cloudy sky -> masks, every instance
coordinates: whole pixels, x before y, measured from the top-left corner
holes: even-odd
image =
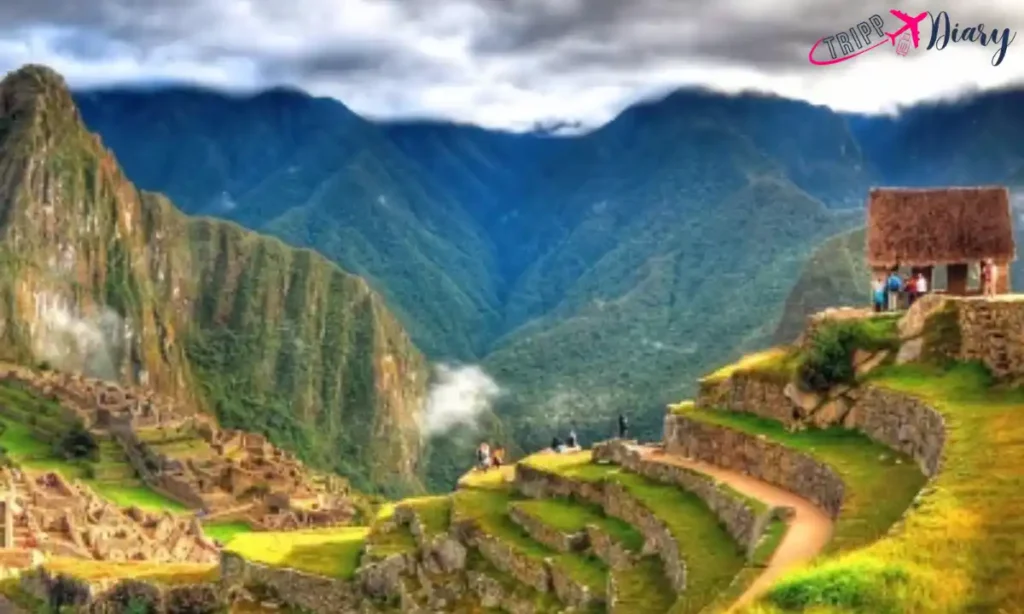
[[[601,123],[634,101],[683,85],[700,84],[727,91],[759,88],[845,110],[886,111],[899,104],[1014,83],[1024,80],[1024,37],[1011,43],[1001,66],[991,66],[996,44],[955,43],[940,51],[924,51],[931,34],[931,19],[922,22],[922,48],[903,58],[887,45],[845,63],[813,67],[807,56],[814,42],[880,14],[889,32],[902,25],[888,13],[894,4],[835,0],[1,0],[0,5],[0,69],[7,70],[32,61],[56,67],[76,87],[159,81],[190,81],[223,88],[246,89],[292,84],[315,94],[334,96],[364,115],[375,117],[443,117],[495,127],[526,128],[538,122],[579,121],[589,126]],[[984,23],[986,31],[1024,28],[1024,3],[1019,0],[976,0],[949,14],[962,27]],[[913,15],[942,8],[916,0],[899,2],[901,9]],[[828,53],[822,46],[814,57],[825,59]]]

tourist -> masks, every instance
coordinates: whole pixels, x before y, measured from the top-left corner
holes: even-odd
[[[985,296],[994,296],[996,293],[997,268],[993,260],[991,258],[983,262],[981,270],[982,284],[983,291]]]
[[[559,437],[555,436],[552,441],[551,448],[555,453],[560,453],[564,452],[565,448],[563,443]]]
[[[915,287],[917,298],[924,296],[928,291],[928,282],[924,274],[919,272],[917,278],[915,282]]]
[[[885,283],[884,279],[879,277],[874,280],[873,289],[873,294],[874,310],[876,313],[885,311],[886,305],[886,300]]]
[[[890,275],[887,281],[888,299],[888,311],[898,311],[900,306],[900,296],[903,289],[903,283],[898,273],[898,267],[893,267]]]
[[[577,435],[574,428],[572,428],[569,433],[567,441],[567,447],[570,449],[575,449],[579,447]]]
[[[490,454],[490,448],[486,442],[482,442],[479,447],[477,453],[477,457],[479,468],[484,471],[485,471],[489,468],[491,455]]]
[[[499,446],[495,448],[492,454],[492,464],[495,468],[500,469],[504,462],[504,448]]]
[[[618,419],[619,437],[621,439],[627,438],[628,432],[628,420],[624,414],[620,414]]]

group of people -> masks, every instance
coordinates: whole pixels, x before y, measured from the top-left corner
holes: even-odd
[[[929,284],[928,280],[923,272],[901,277],[898,266],[891,269],[888,277],[878,277],[874,280],[873,289],[874,310],[878,312],[889,311],[896,311],[902,308],[904,303],[907,309],[913,305],[916,300],[929,292]],[[998,268],[992,259],[988,259],[980,263],[980,282],[982,293],[986,296],[995,296],[997,286]]]
[[[490,445],[486,442],[482,442],[477,449],[477,467],[484,472],[492,468],[500,468],[504,463],[505,452],[504,447],[496,446],[492,449]]]
[[[900,309],[902,300],[905,296],[908,309],[920,297],[928,293],[928,281],[922,272],[904,277],[899,276],[898,267],[893,267],[887,278],[879,277],[875,279],[873,286],[874,308],[875,312],[896,311]]]

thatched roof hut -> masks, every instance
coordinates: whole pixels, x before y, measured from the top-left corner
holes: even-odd
[[[873,269],[890,268],[894,266],[927,267],[938,265],[956,265],[990,259],[1004,265],[1016,259],[1008,191],[1005,187],[953,187],[933,189],[876,188],[871,190],[868,205],[867,242],[867,261]]]

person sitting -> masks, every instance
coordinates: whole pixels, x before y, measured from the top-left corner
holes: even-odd
[[[556,453],[563,453],[564,447],[562,441],[556,436],[552,439],[551,449]]]
[[[504,447],[496,447],[492,453],[492,457],[491,460],[492,464],[495,468],[500,469],[504,462]]]

